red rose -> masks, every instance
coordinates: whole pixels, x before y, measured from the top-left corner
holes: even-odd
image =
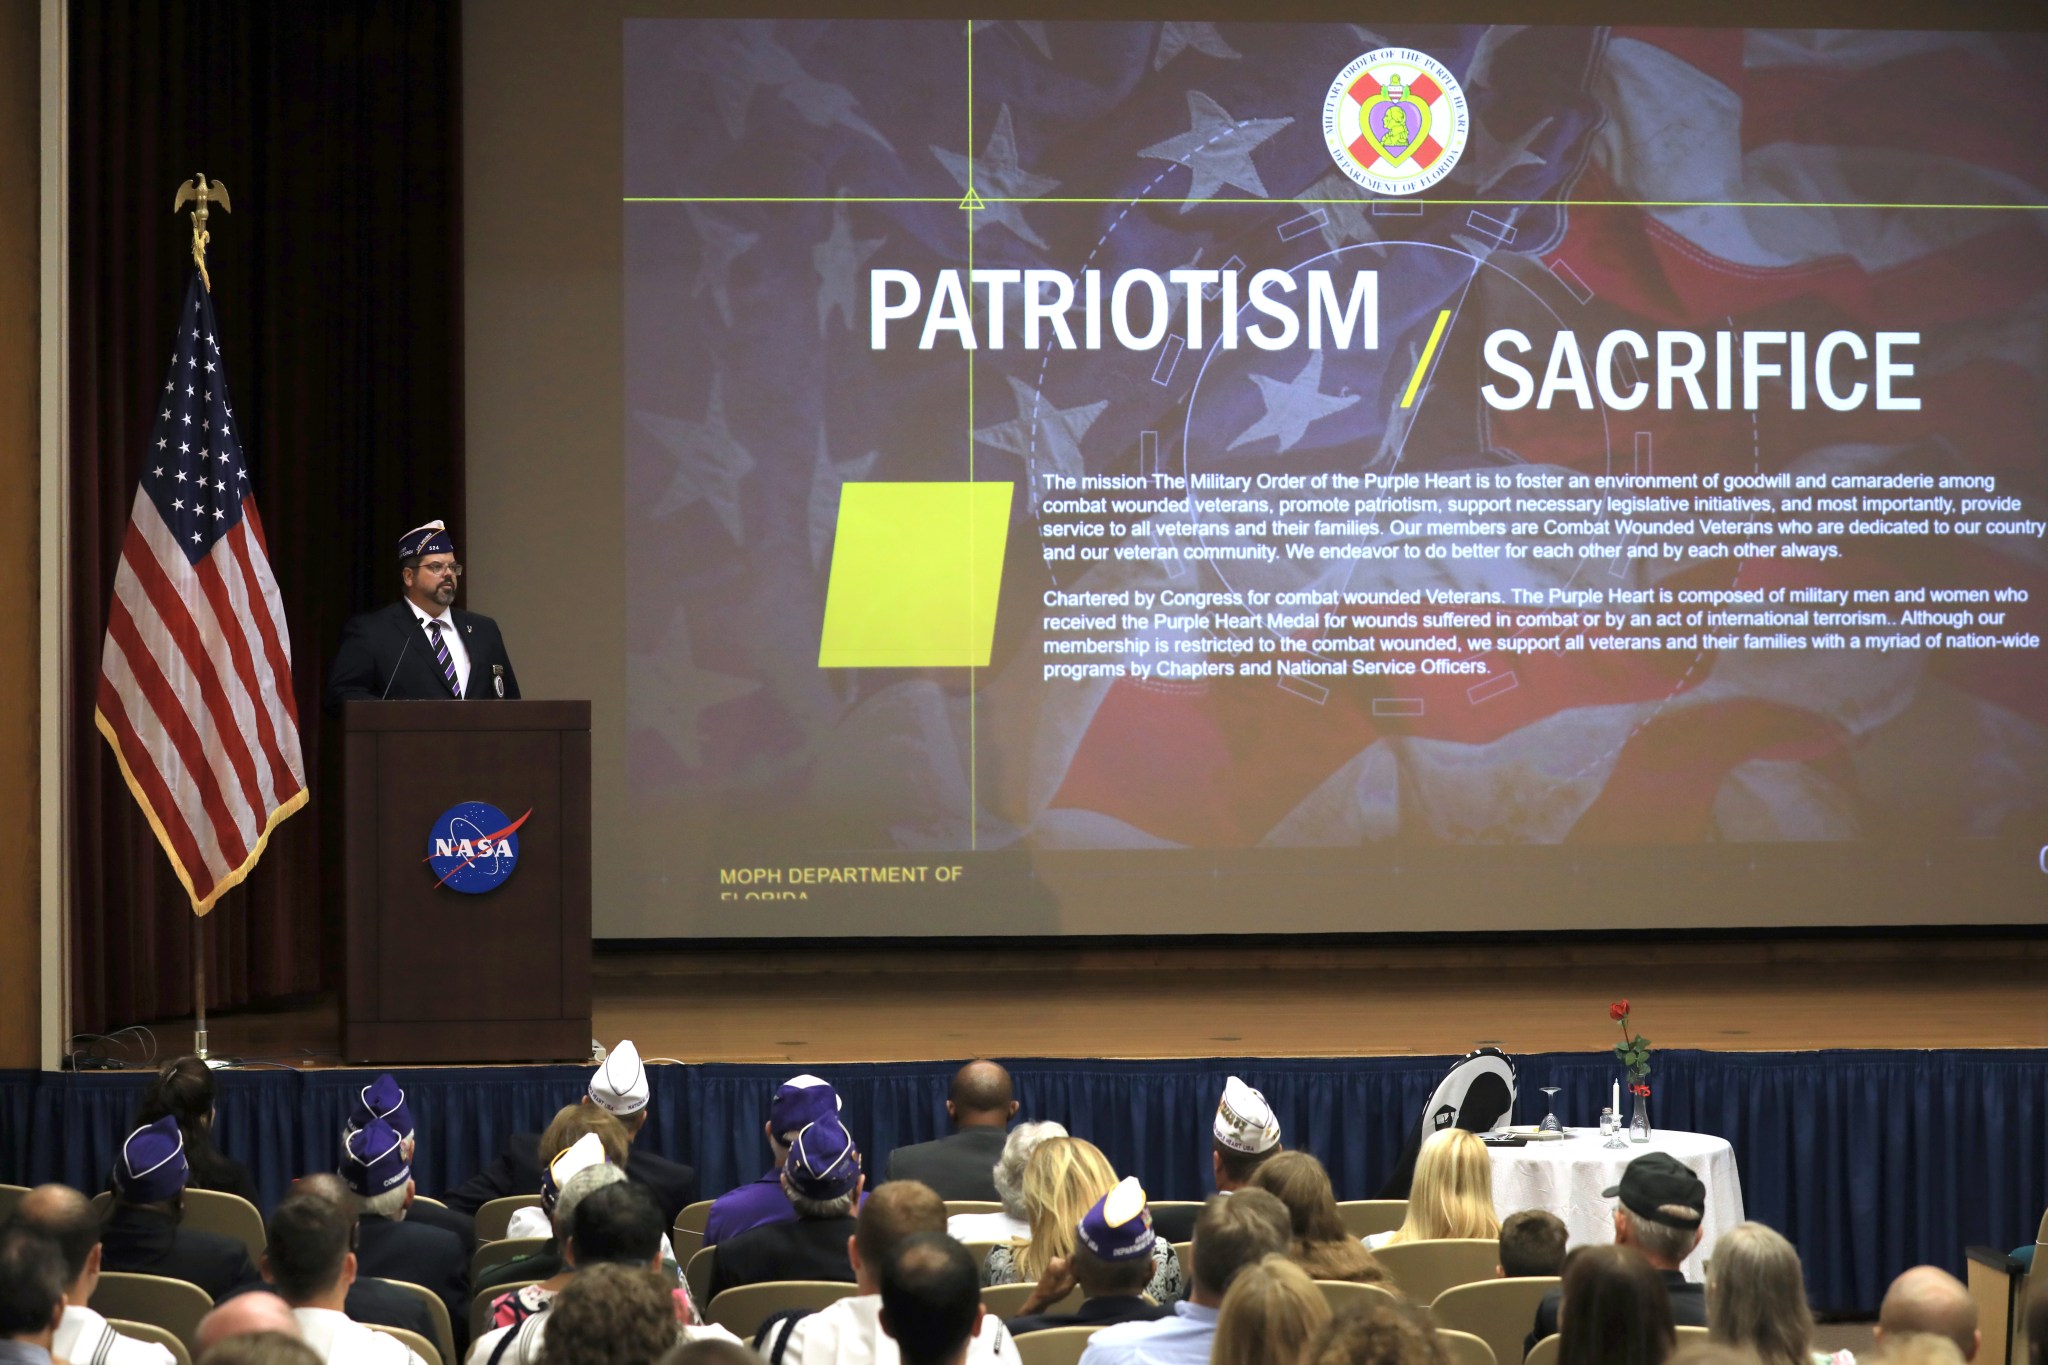
[[[1651,1087],[1646,1083],[1637,1082],[1630,1085],[1630,1092],[1634,1095],[1640,1097],[1648,1097],[1651,1093]]]
[[[1610,1004],[1610,1019],[1616,1022],[1623,1021],[1630,1012],[1630,1006],[1628,1001],[1624,999]]]

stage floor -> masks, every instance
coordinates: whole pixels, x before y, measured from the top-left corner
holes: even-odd
[[[1443,1055],[1491,1042],[1516,1053],[1602,1048],[1610,1042],[1606,1003],[1625,996],[1635,1001],[1637,1026],[1660,1047],[1763,1051],[1833,1048],[2048,1048],[2048,936],[1990,937],[1440,945],[1298,948],[1049,946],[1018,949],[600,950],[594,964],[594,1032],[608,1042],[631,1036],[644,1055],[700,1062],[928,1061],[977,1055],[1054,1057],[1347,1056]],[[330,998],[216,1015],[211,1024],[214,1054],[334,1064],[339,1008]],[[186,1048],[190,1020],[153,1023],[160,1051]]]

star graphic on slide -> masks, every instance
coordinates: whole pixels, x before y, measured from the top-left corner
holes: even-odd
[[[1184,50],[1191,48],[1218,59],[1241,60],[1241,55],[1220,36],[1213,22],[1164,22],[1153,62],[1154,72],[1161,70]]]
[[[628,660],[628,691],[635,723],[657,730],[686,767],[702,767],[704,756],[699,730],[705,710],[750,694],[762,686],[757,680],[714,672],[696,665],[684,611],[679,607],[674,611],[663,645],[653,653],[632,653]]]
[[[701,499],[708,501],[721,524],[736,543],[744,542],[738,483],[754,469],[754,458],[734,437],[726,423],[722,373],[714,372],[706,415],[699,423],[642,411],[634,413],[636,420],[666,448],[677,464],[670,484],[650,512],[655,519],[664,518]]]
[[[833,207],[833,225],[830,235],[812,249],[813,262],[820,279],[817,302],[820,336],[826,335],[828,320],[834,311],[842,313],[848,330],[854,325],[860,267],[881,248],[887,238],[859,239],[853,237],[845,205],[837,202]]]
[[[1291,118],[1236,120],[1219,104],[1201,91],[1190,90],[1187,95],[1191,131],[1140,150],[1143,157],[1176,162],[1189,168],[1193,178],[1181,211],[1185,213],[1195,202],[1210,199],[1226,184],[1263,199],[1268,193],[1251,159],[1255,149],[1295,121]]]
[[[1259,389],[1267,412],[1229,444],[1230,450],[1271,436],[1279,439],[1275,454],[1290,450],[1302,440],[1308,428],[1317,421],[1361,402],[1360,394],[1331,395],[1320,392],[1324,353],[1315,350],[1300,373],[1289,383],[1256,373],[1250,376]]]
[[[1043,250],[1047,244],[1025,221],[1020,204],[1000,201],[1039,198],[1060,185],[1058,180],[1024,171],[1019,162],[1010,107],[1004,103],[982,156],[971,164],[968,157],[934,145],[930,149],[963,190],[977,189],[985,204],[979,226],[985,228],[997,225],[1006,227],[1022,240]]]
[[[1019,413],[1015,419],[975,431],[975,438],[985,444],[1021,457],[1035,469],[1038,460],[1045,460],[1053,471],[1067,477],[1078,477],[1085,467],[1080,442],[1107,405],[1106,399],[1068,409],[1059,409],[1032,387],[1013,377],[1007,377]],[[1032,481],[1032,507],[1039,501],[1036,479]]]
[[[692,205],[686,211],[700,239],[702,256],[697,275],[691,284],[691,296],[695,297],[708,292],[723,322],[729,327],[732,323],[729,277],[732,264],[758,241],[758,234],[735,228]]]
[[[728,133],[736,143],[745,137],[747,113],[755,90],[763,84],[775,89],[806,122],[816,127],[843,126],[871,138],[886,150],[894,151],[888,140],[858,113],[859,103],[845,88],[812,77],[788,50],[774,40],[772,21],[738,21],[714,28],[712,38],[677,49],[675,64],[692,72],[710,72],[713,98]]]
[[[814,567],[822,564],[836,526],[836,519],[844,483],[864,481],[878,458],[877,450],[844,462],[835,462],[830,458],[826,431],[821,425],[808,503],[808,529]]]

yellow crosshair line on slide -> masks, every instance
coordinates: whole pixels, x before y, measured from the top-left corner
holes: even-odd
[[[1404,409],[1411,407],[1420,389],[1436,349],[1446,328],[1451,313],[1450,309],[1442,309],[1439,313],[1429,338],[1419,357],[1417,365],[1400,406]]]

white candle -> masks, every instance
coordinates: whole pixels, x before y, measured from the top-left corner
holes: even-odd
[[[1620,1116],[1620,1089],[1618,1079],[1612,1085],[1612,1109],[1618,1120]]]

